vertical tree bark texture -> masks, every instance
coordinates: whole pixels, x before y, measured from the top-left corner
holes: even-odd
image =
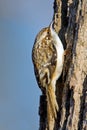
[[[63,73],[59,80],[58,81],[56,86],[57,88],[56,92],[58,104],[60,109],[59,110],[55,124],[54,129],[52,130],[87,130],[87,0],[55,0],[54,3],[54,14],[53,18],[55,22],[54,27],[56,31],[59,35],[63,43],[65,49],[66,47],[67,51],[67,55],[65,57],[63,72]],[[47,130],[46,125],[47,120],[46,111],[46,96],[45,98],[43,94],[40,99],[40,106],[39,110],[40,120],[40,125],[39,130]]]
[[[70,3],[69,6],[69,18],[67,30],[66,35],[67,49],[68,47],[71,51],[71,55],[67,55],[64,68],[64,74],[66,79],[65,79],[63,92],[62,103],[62,107],[60,123],[60,127],[61,129],[76,130],[81,129],[79,130],[86,129],[87,125],[87,107],[85,103],[87,102],[86,96],[87,92],[87,53],[87,2],[86,0],[80,1],[82,0],[75,0]],[[84,117],[84,113],[85,111],[86,118]]]

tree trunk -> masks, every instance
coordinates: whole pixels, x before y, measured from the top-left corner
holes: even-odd
[[[55,126],[53,130],[87,130],[87,0],[55,0],[54,3],[54,14],[53,19],[55,22],[54,27],[55,29],[62,41],[65,49],[67,49],[67,54],[65,57],[63,70],[63,74],[62,75],[58,81],[56,87],[57,88],[56,93],[58,103],[59,107],[59,111],[57,115],[57,119],[54,125],[54,123],[50,124]],[[39,130],[47,130],[46,125],[47,120],[46,109],[47,105],[46,104],[46,97],[43,96],[45,95],[41,95],[40,100],[40,106],[39,110],[40,120],[40,125]]]

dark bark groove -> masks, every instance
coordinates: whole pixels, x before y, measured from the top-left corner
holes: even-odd
[[[57,120],[55,121],[55,125],[53,130],[86,130],[87,128],[87,0],[54,0],[54,14],[53,18],[54,22],[54,27],[60,38],[64,46],[64,48],[68,50],[69,52],[70,53],[65,56],[63,71],[62,75],[58,81],[57,82],[56,87],[56,91],[57,101],[59,106],[59,110],[57,116]],[[40,99],[40,107],[39,111],[40,119],[40,129],[38,130],[48,130],[46,127],[47,118],[46,113],[46,96],[45,98],[43,94]]]
[[[81,98],[81,102],[80,106],[81,106],[80,110],[80,114],[79,119],[80,119],[78,125],[78,130],[82,130],[84,125],[84,130],[86,130],[87,121],[86,117],[87,109],[87,101],[86,103],[87,97],[87,75],[86,78],[84,80],[83,87],[84,85],[82,94]]]

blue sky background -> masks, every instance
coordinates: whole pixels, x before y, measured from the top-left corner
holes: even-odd
[[[4,0],[0,0],[0,130],[38,130],[39,124],[38,108],[39,106],[39,97],[41,93],[38,87],[35,79],[31,57],[31,52],[35,37],[38,32],[42,28],[46,26],[48,26],[52,19],[53,15],[53,0]]]

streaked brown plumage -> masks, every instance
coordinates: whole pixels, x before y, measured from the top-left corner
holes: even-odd
[[[55,93],[56,86],[56,82],[60,76],[62,71],[63,63],[63,59],[64,51],[63,46],[58,36],[54,30],[53,31],[52,24],[50,26],[41,30],[36,37],[32,52],[32,58],[34,66],[34,69],[38,85],[44,94],[46,94],[47,98],[47,106],[50,107],[50,112],[47,111],[47,116],[49,119],[50,115],[48,113],[50,113],[52,117],[55,119],[57,115],[58,107],[58,106]]]

